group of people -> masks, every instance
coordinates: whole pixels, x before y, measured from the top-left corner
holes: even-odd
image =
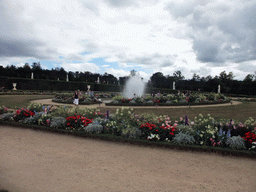
[[[74,101],[72,102],[77,106],[79,103],[79,96],[83,94],[81,91],[77,90],[76,90],[73,96]],[[89,95],[92,99],[95,99],[96,102],[98,100],[94,98],[94,93],[94,92],[90,90],[85,93],[85,94]]]

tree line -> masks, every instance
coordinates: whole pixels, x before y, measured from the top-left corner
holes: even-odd
[[[234,76],[232,72],[226,73],[226,71],[221,72],[218,76],[212,77],[213,76],[201,77],[195,73],[191,79],[187,79],[182,75],[181,71],[176,71],[171,75],[164,76],[160,71],[152,75],[147,83],[148,88],[149,87],[165,89],[173,89],[173,82],[175,82],[175,88],[181,90],[199,91],[214,92],[218,92],[218,85],[221,85],[221,93],[233,94],[256,95],[256,76],[253,74],[248,74],[242,81],[234,79]],[[17,67],[13,65],[4,67],[0,65],[0,76],[14,77],[23,78],[31,78],[32,72],[35,79],[42,79],[55,80],[66,81],[67,75],[70,82],[71,81],[89,82],[96,83],[99,79],[100,83],[110,84],[123,85],[130,78],[127,76],[117,78],[111,74],[105,73],[104,74],[92,73],[88,71],[82,72],[77,71],[75,72],[68,72],[61,68],[57,68],[49,70],[47,69],[42,69],[40,62],[34,62],[31,66],[26,62],[23,67]],[[136,74],[136,70],[132,70],[130,77]]]

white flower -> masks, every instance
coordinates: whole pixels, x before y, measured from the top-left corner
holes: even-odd
[[[202,146],[203,142],[203,141],[201,141],[200,143]]]

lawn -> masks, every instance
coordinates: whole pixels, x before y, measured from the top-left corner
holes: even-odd
[[[0,106],[4,106],[8,108],[15,109],[21,108],[23,107],[27,107],[29,104],[31,100],[42,99],[49,99],[55,97],[52,95],[0,95]]]

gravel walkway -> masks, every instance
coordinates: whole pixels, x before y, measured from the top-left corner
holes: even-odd
[[[46,105],[58,105],[75,106],[72,104],[64,104],[60,103],[52,102],[52,99],[43,99],[41,100],[34,100],[30,102],[35,103],[40,103]],[[189,106],[134,106],[130,106],[133,108],[189,108]],[[120,106],[106,106],[105,103],[100,103],[102,104],[88,105],[78,105],[78,107],[102,107],[113,108],[117,108]],[[225,104],[220,104],[216,105],[212,104],[213,105],[201,105],[195,106],[197,105],[190,106],[191,107],[195,108],[200,107],[213,107],[226,106],[230,106],[231,104],[231,103],[223,103]],[[232,100],[232,105],[237,105],[243,103],[238,101],[237,101],[233,101]]]
[[[26,129],[14,128],[0,125],[0,189],[8,190],[11,192],[67,192],[71,191],[82,192],[134,191],[158,191],[156,192],[177,191],[219,191],[232,192],[237,191],[250,192],[255,191],[256,187],[255,181],[256,177],[255,160],[238,157],[227,157],[211,154],[192,152],[179,151],[167,149],[144,147],[123,144],[82,138]]]

